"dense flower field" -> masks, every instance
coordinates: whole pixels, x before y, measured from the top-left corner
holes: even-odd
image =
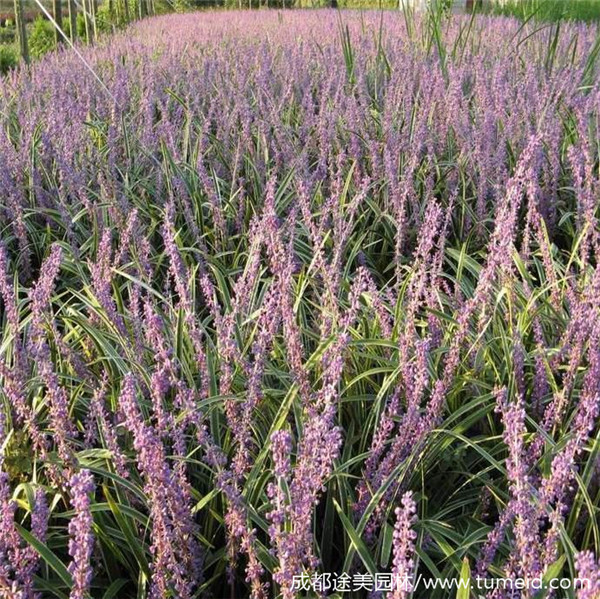
[[[0,461],[0,596],[15,598],[315,597],[319,591],[298,591],[299,581],[362,576],[363,589],[322,592],[337,597],[386,596],[367,582],[378,573],[437,580],[482,577],[589,579],[585,589],[559,591],[517,590],[512,597],[599,598],[600,229],[598,225],[600,85],[596,77],[597,29],[581,24],[539,25],[489,17],[406,17],[397,12],[338,13],[326,11],[185,14],[146,20],[88,50],[60,53],[2,79],[0,87]],[[414,579],[386,595],[392,599],[468,597],[449,589],[419,590]],[[481,588],[470,596],[508,597],[510,592]]]

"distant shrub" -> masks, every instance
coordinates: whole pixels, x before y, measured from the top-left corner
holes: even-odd
[[[172,12],[172,7],[170,3],[166,0],[155,0],[155,11],[157,15],[167,14]]]
[[[76,20],[77,28],[76,26],[77,32],[77,36],[81,38],[85,38],[86,33],[85,26],[85,19],[83,14],[78,12]]]
[[[482,10],[496,15],[513,16],[522,19],[526,19],[532,16],[538,20],[549,21],[556,21],[561,19],[586,21],[591,22],[600,20],[600,2],[596,0],[508,0],[504,3],[483,4]]]
[[[96,27],[99,32],[111,32],[113,28],[113,25],[116,25],[114,18],[110,14],[108,1],[99,6],[96,15]]]
[[[10,44],[14,42],[16,37],[14,28],[2,27],[0,30],[0,44]]]
[[[13,45],[2,44],[0,47],[0,74],[5,74],[11,69],[15,67],[18,63],[18,55],[16,49]]]
[[[32,57],[39,57],[54,49],[56,45],[55,38],[54,28],[52,24],[40,16],[38,16],[33,23],[29,36],[29,48]]]

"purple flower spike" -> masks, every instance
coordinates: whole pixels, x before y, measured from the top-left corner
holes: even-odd
[[[92,531],[93,520],[90,508],[91,503],[90,496],[95,490],[92,474],[87,470],[82,470],[72,476],[69,482],[71,497],[71,503],[75,511],[75,517],[69,524],[70,539],[69,544],[69,553],[72,559],[68,569],[73,578],[73,585],[68,599],[85,599],[88,595],[93,573],[91,559],[94,542],[94,537]]]

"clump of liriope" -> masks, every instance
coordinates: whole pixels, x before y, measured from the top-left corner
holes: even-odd
[[[278,14],[218,13],[147,20],[82,53],[104,86],[72,54],[62,53],[3,79],[0,91],[0,396],[3,400],[0,471],[0,589],[15,596],[100,597],[109,589],[113,596],[157,598],[214,596],[297,597],[296,582],[326,573],[372,575],[379,570],[406,582],[391,595],[417,598],[416,577],[458,578],[465,559],[479,576],[588,578],[592,585],[577,592],[585,599],[597,594],[598,511],[599,322],[598,132],[597,31],[581,24],[537,30],[533,24],[501,19],[293,11]]]

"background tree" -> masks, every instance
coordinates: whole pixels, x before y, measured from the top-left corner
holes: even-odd
[[[62,0],[53,0],[53,14],[55,22],[55,38],[57,45],[63,43],[62,30]]]
[[[70,25],[70,38],[73,43],[77,37],[77,9],[76,5],[75,0],[68,0],[69,21]]]
[[[16,28],[16,32],[19,44],[21,56],[26,63],[29,63],[29,54],[27,36],[24,18],[23,0],[14,0],[15,22]]]

